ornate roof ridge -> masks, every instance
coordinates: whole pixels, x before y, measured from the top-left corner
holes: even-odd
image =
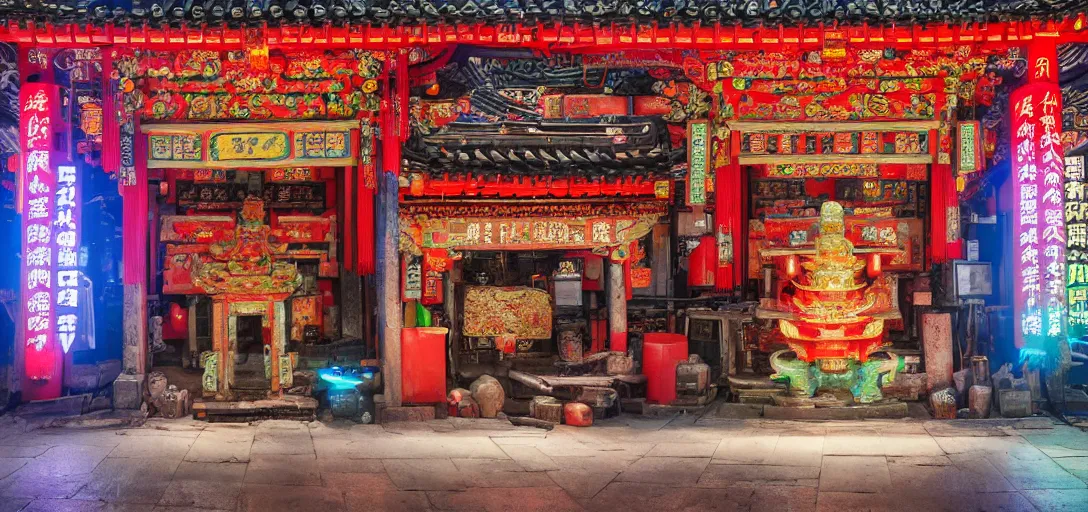
[[[29,21],[65,24],[106,23],[141,23],[198,26],[203,24],[236,26],[342,24],[405,25],[442,23],[530,24],[557,21],[644,23],[716,23],[771,24],[830,23],[853,24],[970,23],[1070,17],[1083,12],[1088,3],[1083,0],[906,0],[897,2],[873,0],[458,0],[134,0],[127,2],[116,0],[63,0],[55,2],[0,0],[0,21]]]

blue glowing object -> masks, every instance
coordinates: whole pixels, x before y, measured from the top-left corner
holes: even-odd
[[[354,389],[357,385],[364,382],[350,370],[346,371],[339,367],[331,367],[331,368],[319,370],[318,373],[320,379],[328,384],[332,389]]]
[[[318,376],[324,382],[333,390],[337,390],[356,389],[358,385],[373,382],[375,374],[373,371],[363,371],[353,368],[330,367],[330,368],[318,370]]]
[[[1026,365],[1032,369],[1038,369],[1045,366],[1047,358],[1047,353],[1045,350],[1025,347],[1020,349],[1019,354],[1019,365]]]

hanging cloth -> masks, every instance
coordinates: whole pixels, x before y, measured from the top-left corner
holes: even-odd
[[[715,234],[717,253],[717,270],[714,282],[715,288],[720,291],[730,291],[741,284],[741,265],[736,253],[738,249],[742,231],[743,201],[742,190],[743,186],[742,171],[738,161],[733,155],[739,154],[739,137],[732,133],[727,142],[731,147],[729,164],[715,169]]]
[[[370,275],[375,272],[376,264],[376,256],[375,245],[377,241],[377,235],[375,225],[375,195],[377,191],[377,171],[374,152],[375,148],[375,130],[368,119],[362,125],[360,131],[360,148],[358,158],[355,203],[355,224],[356,258],[355,265],[357,272],[361,275]]]

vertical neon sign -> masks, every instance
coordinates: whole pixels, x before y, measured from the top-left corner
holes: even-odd
[[[77,171],[74,166],[58,166],[56,177],[55,213],[53,224],[54,239],[57,256],[55,266],[56,270],[55,295],[57,338],[64,353],[68,353],[77,336],[80,271],[78,266],[80,210]]]
[[[1067,275],[1067,304],[1069,316],[1069,337],[1079,337],[1088,332],[1088,194],[1086,194],[1086,174],[1083,156],[1065,157],[1065,214],[1067,241],[1066,247]]]
[[[1012,96],[1012,138],[1015,215],[1014,238],[1017,283],[1016,298],[1017,345],[1042,348],[1045,338],[1064,336],[1065,328],[1065,251],[1066,245],[1064,201],[1064,170],[1059,131],[1061,104],[1060,91],[1056,83],[1036,82],[1018,89]]]
[[[52,87],[44,84],[29,83],[22,85],[20,92],[20,136],[24,167],[21,181],[23,242],[22,298],[23,302],[23,342],[25,346],[25,377],[38,386],[23,390],[36,398],[58,397],[60,392],[59,358],[54,346],[54,329],[55,311],[53,307],[54,245],[52,225],[54,208],[55,180],[51,159],[56,102]]]

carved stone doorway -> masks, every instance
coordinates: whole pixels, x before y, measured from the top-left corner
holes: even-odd
[[[234,374],[233,388],[238,393],[266,393],[271,390],[271,374],[270,370],[271,346],[271,340],[264,336],[265,330],[262,326],[263,315],[239,315],[232,318],[235,326],[235,335],[231,341],[233,345],[230,350],[233,354]]]
[[[280,301],[262,301],[214,297],[212,312],[213,336],[213,351],[204,357],[205,374],[204,381],[205,397],[214,396],[217,400],[260,399],[281,394],[282,389],[292,386],[293,365],[285,345],[285,320],[284,303]]]

